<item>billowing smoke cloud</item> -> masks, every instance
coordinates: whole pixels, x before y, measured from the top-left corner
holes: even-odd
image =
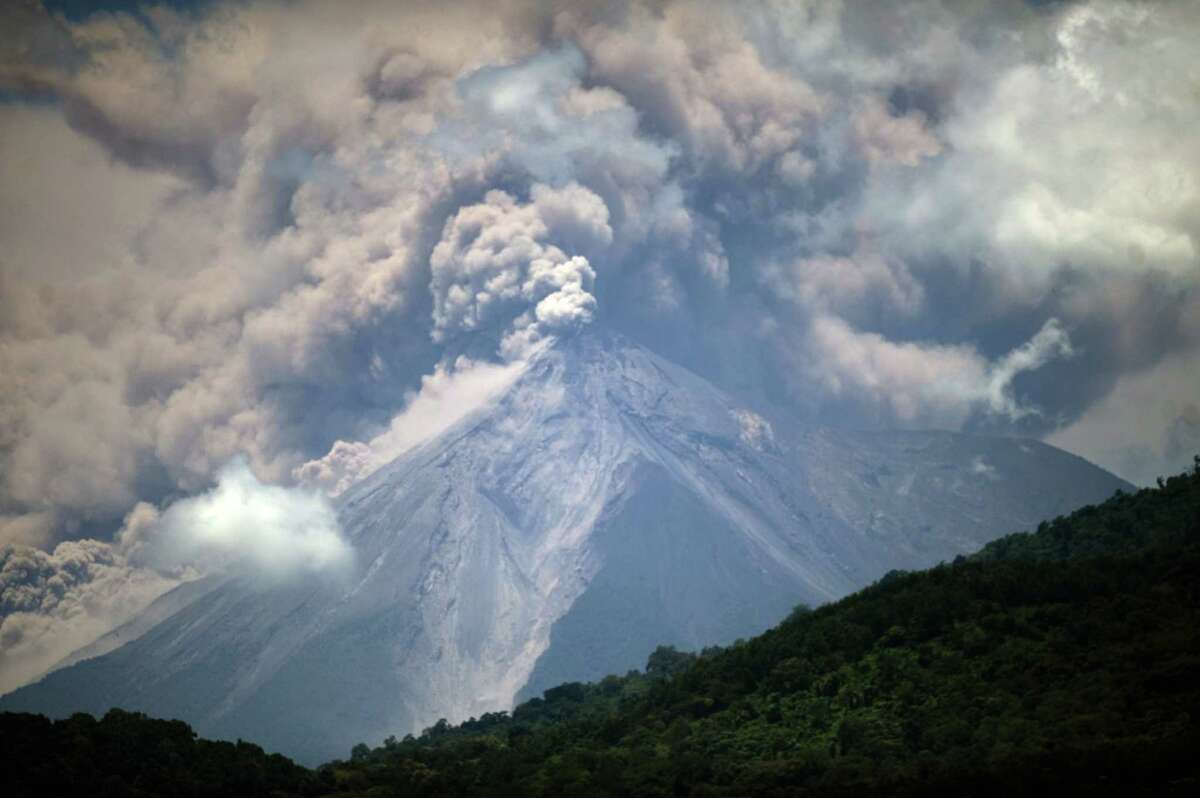
[[[1019,374],[1039,368],[1054,358],[1072,355],[1069,337],[1056,318],[1049,320],[1031,339],[991,364],[971,345],[929,345],[916,342],[894,343],[875,333],[859,332],[833,316],[815,319],[810,333],[811,355],[807,368],[815,382],[822,384],[831,395],[862,403],[868,411],[908,423],[933,424],[950,420],[962,424],[977,410],[1014,421],[1040,413],[1039,409],[1023,403],[1013,394],[1013,381]]]
[[[129,563],[128,552],[119,544],[90,540],[61,542],[51,553],[13,543],[0,548],[0,693],[7,692],[43,674],[63,658],[141,612],[152,600],[181,583],[181,576],[138,567]]]
[[[938,155],[942,150],[941,142],[929,130],[925,116],[918,110],[910,110],[899,116],[893,115],[882,98],[869,96],[853,116],[853,125],[856,141],[866,159],[872,164],[897,164],[914,168],[924,159]]]
[[[443,236],[431,255],[431,290],[433,294],[433,337],[437,342],[457,332],[476,332],[499,323],[508,325],[500,350],[515,357],[546,335],[575,329],[592,321],[597,301],[591,292],[596,275],[586,256],[567,254],[551,240],[569,241],[585,251],[601,250],[612,242],[612,231],[608,223],[608,209],[600,197],[573,182],[560,191],[538,183],[531,188],[532,202],[520,207],[512,196],[500,191],[488,192],[483,203],[462,208],[447,223]]]
[[[617,328],[724,385],[830,424],[981,429],[1046,437],[1141,482],[1185,465],[1194,444],[1200,350],[1200,152],[1193,144],[1200,108],[1195,90],[1200,8],[1100,0],[1049,4],[640,2],[610,4],[215,1],[185,13],[161,6],[68,19],[26,0],[0,10],[0,241],[0,540],[35,546],[54,559],[58,544],[92,538],[114,547],[129,511],[204,492],[236,456],[249,471],[224,473],[225,496],[305,483],[337,492],[495,395],[534,347],[595,324]],[[222,541],[257,536],[250,527],[225,527],[194,554],[221,560]],[[312,530],[329,528],[317,505],[307,505]],[[210,496],[194,508],[230,506]],[[1131,402],[1149,409],[1130,423]]]
[[[1176,356],[1167,359],[1151,369],[1122,378],[1111,393],[1079,419],[1048,437],[1048,442],[1077,452],[1093,461],[1110,463],[1128,478],[1142,484],[1151,484],[1158,478],[1178,473],[1192,466],[1194,457],[1200,453],[1200,370],[1195,362],[1187,357]]]
[[[337,441],[325,456],[308,462],[297,468],[296,477],[304,483],[320,486],[333,495],[337,495],[410,449],[433,438],[473,412],[484,407],[514,381],[524,369],[524,360],[514,360],[504,364],[481,363],[461,356],[448,366],[440,364],[433,373],[422,378],[420,391],[411,394],[404,409],[390,420],[386,428],[366,441]]]

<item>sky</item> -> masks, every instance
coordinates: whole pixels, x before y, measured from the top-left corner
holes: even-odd
[[[256,0],[157,3],[12,0],[0,13],[0,692],[31,678],[181,581],[215,569],[250,568],[276,579],[343,570],[349,557],[328,501],[348,484],[502,390],[539,343],[592,324],[613,327],[731,391],[816,423],[872,428],[937,428],[1035,437],[1077,453],[1140,485],[1183,469],[1200,450],[1200,234],[1200,5],[1188,2],[538,2],[320,2]]]

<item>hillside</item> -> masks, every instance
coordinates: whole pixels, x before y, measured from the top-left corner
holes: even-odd
[[[251,747],[232,749],[178,748],[173,765],[189,785],[211,773],[212,750],[222,750],[231,771],[194,794],[457,796],[456,795],[867,795],[870,792],[977,796],[1053,793],[1101,795],[1194,795],[1200,774],[1200,460],[1194,472],[1167,480],[1160,488],[1121,495],[1041,526],[994,542],[973,556],[923,572],[889,574],[878,583],[841,601],[813,610],[797,609],[783,624],[751,640],[696,656],[660,647],[644,671],[609,677],[594,684],[565,683],[509,713],[493,713],[455,727],[439,722],[419,737],[392,738],[380,749],[357,746],[349,759],[312,771],[286,767]],[[63,774],[89,774],[80,788],[130,783],[127,759],[90,758],[89,770],[74,764],[97,749],[96,736],[110,720],[55,723],[56,735],[45,732],[49,722],[31,715],[4,715],[3,728],[7,754],[11,741],[33,740],[11,758],[0,787],[6,795],[66,793]],[[141,795],[167,794],[152,774],[137,777]],[[252,770],[251,788],[229,792],[241,768]],[[118,715],[123,724],[160,724],[161,721]]]

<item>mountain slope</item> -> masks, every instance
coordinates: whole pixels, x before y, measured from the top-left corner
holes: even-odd
[[[895,568],[917,568],[976,549],[986,541],[1108,495],[1125,483],[1077,458],[1035,442],[939,433],[848,433],[804,426],[762,408],[752,410],[694,374],[610,333],[595,328],[537,354],[511,388],[493,404],[353,486],[339,498],[338,513],[361,569],[350,585],[317,582],[265,588],[245,579],[229,579],[114,652],[76,664],[0,700],[0,708],[65,713],[118,706],[187,719],[206,735],[247,737],[309,762],[344,753],[349,744],[506,708],[523,688],[532,694],[561,680],[594,678],[636,667],[657,642],[695,648],[759,632],[779,620],[792,605],[833,600]]]

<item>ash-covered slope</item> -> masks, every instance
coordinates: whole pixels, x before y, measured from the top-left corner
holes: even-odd
[[[187,720],[208,736],[241,736],[309,762],[346,754],[351,744],[413,731],[443,716],[453,721],[509,707],[517,694],[638,666],[658,642],[695,647],[753,634],[775,623],[797,602],[819,603],[859,588],[890,569],[919,567],[972,550],[988,540],[1109,495],[1125,483],[1078,458],[1036,442],[939,433],[851,434],[793,424],[771,413],[746,407],[702,379],[611,333],[593,328],[541,352],[500,400],[352,487],[339,500],[339,518],[356,551],[360,571],[349,585],[318,582],[267,587],[229,579],[110,653],[72,665],[0,700],[0,707],[60,714],[119,706]]]

